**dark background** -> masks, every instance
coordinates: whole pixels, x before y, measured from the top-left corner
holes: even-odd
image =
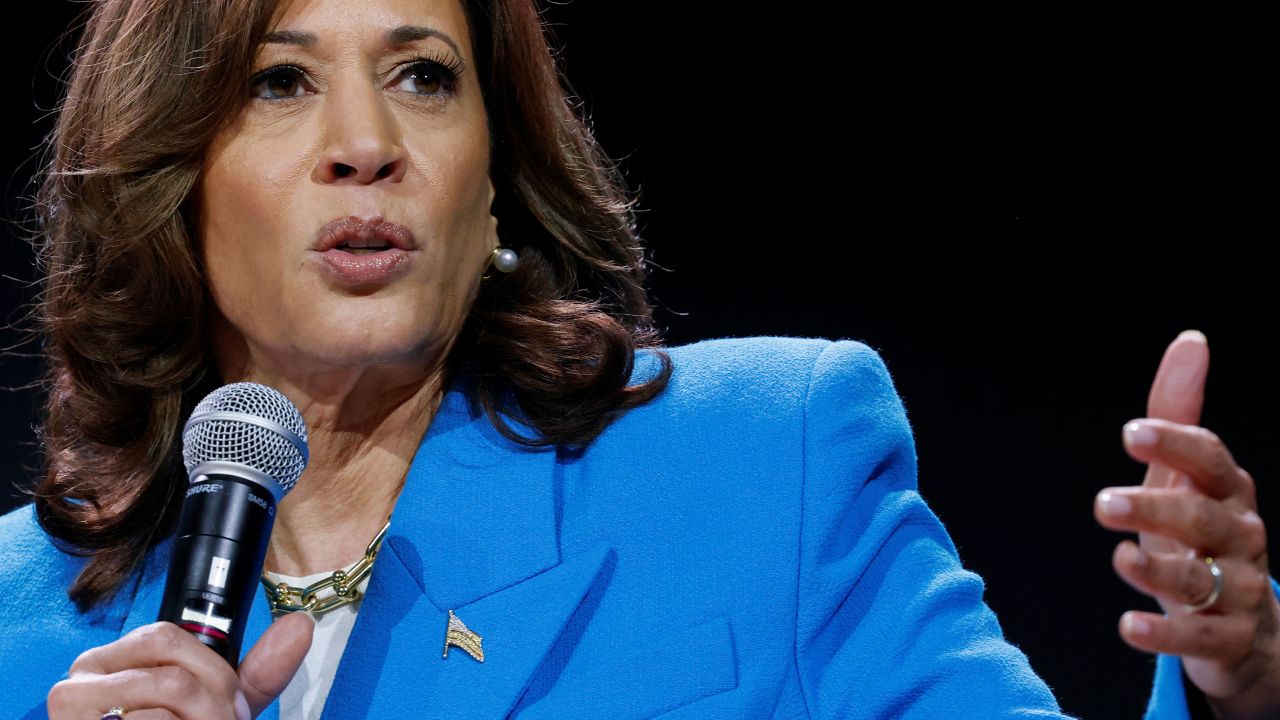
[[[1203,425],[1216,431],[1258,480],[1262,515],[1271,527],[1280,526],[1280,468],[1270,450],[1276,400],[1273,270],[1264,258],[1277,237],[1276,45],[1264,42],[1262,19],[1199,7],[1193,15],[1038,6],[1034,11],[927,11],[919,7],[841,15],[792,6],[687,11],[694,4],[580,2],[546,7],[567,73],[601,141],[642,196],[641,230],[652,251],[659,318],[671,345],[709,337],[769,334],[861,339],[882,352],[916,429],[922,493],[945,522],[967,566],[980,573],[1009,640],[1023,649],[1071,715],[1138,719],[1148,694],[1154,661],[1120,641],[1115,626],[1125,609],[1157,607],[1114,575],[1109,560],[1118,536],[1095,524],[1092,499],[1102,486],[1140,483],[1144,468],[1123,453],[1119,432],[1126,419],[1144,416],[1147,390],[1165,346],[1185,327],[1205,331],[1213,353]],[[1,51],[5,68],[4,217],[21,221],[36,147],[45,132],[70,43],[54,44],[82,3],[26,3]],[[35,461],[32,390],[0,392],[0,461],[6,469],[0,511],[19,502],[7,481],[26,482]],[[10,227],[0,248],[2,308],[16,324],[33,296],[30,251]],[[20,387],[39,375],[31,344],[0,358],[1,385]],[[7,347],[23,337],[11,328],[0,339]]]

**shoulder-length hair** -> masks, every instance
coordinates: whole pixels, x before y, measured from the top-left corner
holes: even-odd
[[[186,479],[180,458],[180,425],[203,395],[220,383],[210,346],[211,302],[195,240],[192,199],[209,141],[243,106],[255,51],[278,9],[276,0],[99,0],[87,19],[41,173],[35,207],[44,284],[38,310],[50,366],[42,438],[46,453],[45,473],[31,491],[44,532],[89,559],[67,592],[83,611],[112,596],[135,569],[147,550],[173,531]],[[644,257],[623,178],[574,111],[533,0],[463,0],[489,121],[494,201],[505,243],[519,249],[520,266],[499,282],[484,282],[446,365],[451,375],[463,368],[475,381],[475,399],[505,436],[527,445],[587,446],[620,413],[649,400],[664,390],[672,370],[644,290]],[[661,369],[644,383],[629,385],[636,349],[654,348]],[[503,413],[527,423],[538,436],[524,438],[502,419]]]

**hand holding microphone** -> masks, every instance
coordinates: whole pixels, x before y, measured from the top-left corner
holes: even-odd
[[[126,708],[130,718],[176,717],[188,720],[223,718],[250,720],[283,692],[309,650],[314,623],[307,613],[292,613],[274,622],[240,663],[241,641],[261,573],[278,503],[298,479],[307,462],[306,427],[292,402],[274,389],[251,383],[235,383],[215,390],[197,406],[183,432],[184,460],[190,479],[174,538],[169,570],[157,622],[135,629],[117,641],[83,652],[72,665],[68,678],[53,686],[46,701],[50,717],[82,719],[104,714],[112,707]]]
[[[117,641],[83,652],[72,665],[67,679],[53,685],[46,702],[50,720],[84,720],[99,717],[112,707],[126,708],[129,720],[178,717],[182,720],[251,720],[276,699],[289,683],[309,650],[314,624],[307,613],[295,612],[276,620],[249,651],[237,671],[209,647],[171,622],[158,622],[139,627]]]

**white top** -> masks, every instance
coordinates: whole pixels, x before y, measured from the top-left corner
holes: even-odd
[[[361,600],[343,605],[322,614],[311,616],[316,622],[311,646],[302,664],[279,698],[280,720],[319,720],[338,667],[370,579],[366,577],[358,586],[362,595]],[[275,583],[284,582],[295,587],[304,587],[332,575],[332,571],[301,577],[294,577],[266,571],[267,578]],[[349,571],[357,564],[358,560],[342,568]],[[325,592],[320,597],[329,597],[331,593]]]

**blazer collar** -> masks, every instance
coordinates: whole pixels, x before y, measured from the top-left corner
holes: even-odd
[[[527,449],[503,437],[471,401],[471,384],[464,376],[451,383],[414,458],[326,704],[323,717],[444,717],[505,718],[516,706],[530,681],[613,553],[604,541],[563,558],[559,546],[562,480],[555,448]],[[121,635],[156,620],[173,537],[152,548]],[[483,664],[456,646],[442,657],[449,610],[482,638]],[[242,645],[246,653],[272,622],[264,597],[256,595]],[[278,720],[278,702],[259,717]],[[509,418],[516,431],[528,435],[529,427]]]

